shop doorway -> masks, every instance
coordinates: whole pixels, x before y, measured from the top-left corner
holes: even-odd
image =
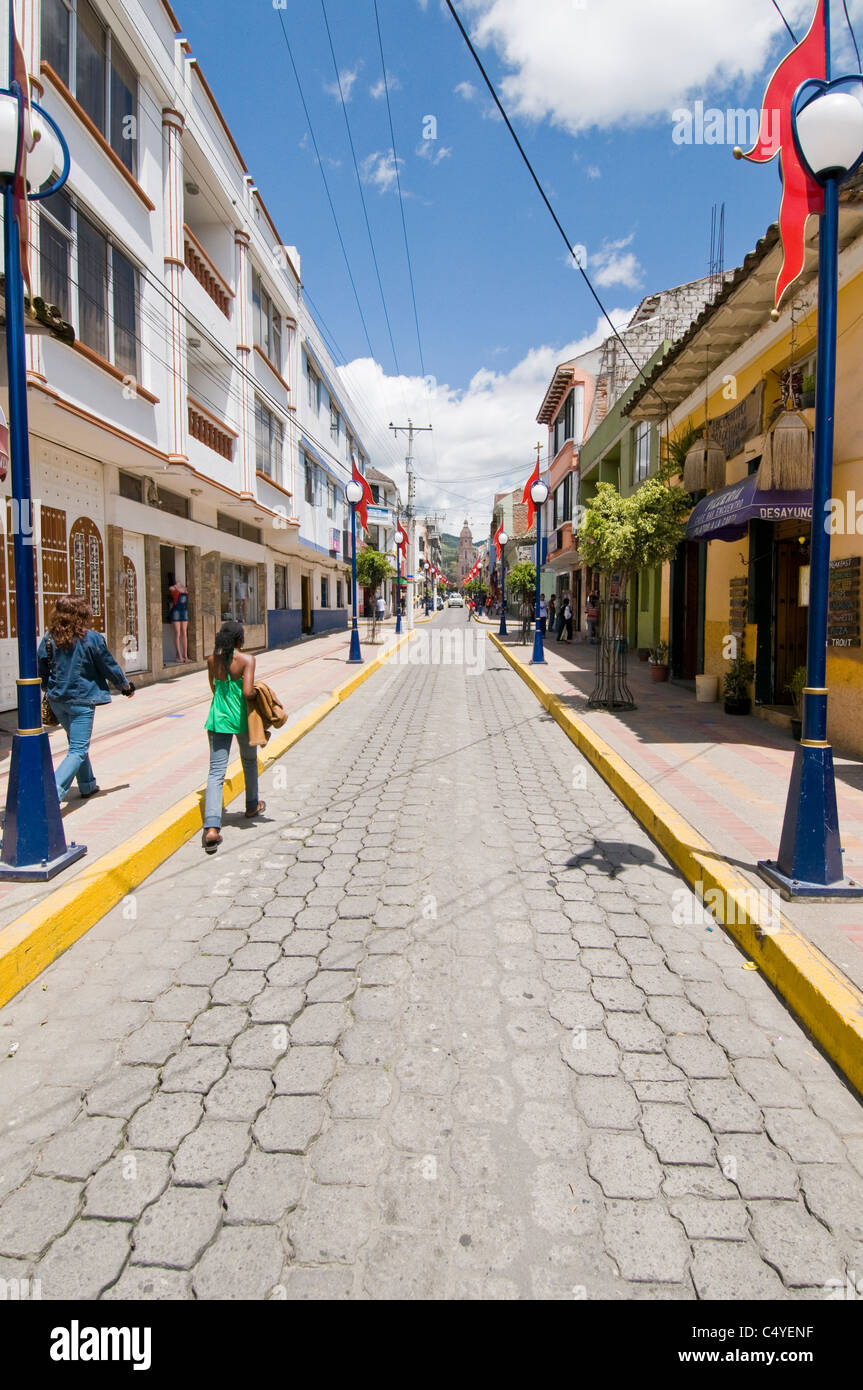
[[[313,631],[312,614],[311,589],[311,581],[309,576],[305,574],[301,576],[301,600],[302,622],[302,633],[309,634]]]
[[[184,548],[171,546],[162,544],[160,548],[160,591],[162,610],[162,659],[165,666],[180,664],[177,657],[173,629],[170,620],[171,601],[169,590],[175,579],[186,584],[186,554]]]
[[[792,705],[792,697],[786,688],[796,668],[806,665],[808,609],[799,603],[801,570],[809,561],[808,537],[777,538],[775,543],[774,568],[774,605],[773,704]]]
[[[671,580],[670,645],[671,677],[681,681],[694,681],[695,676],[703,671],[704,647],[704,620],[706,577],[706,543],[685,541],[680,544],[672,566]]]

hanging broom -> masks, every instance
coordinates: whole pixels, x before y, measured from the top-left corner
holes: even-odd
[[[757,487],[759,491],[779,490],[804,491],[811,489],[813,477],[813,442],[810,427],[801,412],[792,409],[783,411],[767,431],[758,473]]]
[[[712,491],[724,486],[725,479],[726,453],[719,444],[707,438],[701,438],[688,450],[684,464],[683,485],[691,493],[702,491]]]

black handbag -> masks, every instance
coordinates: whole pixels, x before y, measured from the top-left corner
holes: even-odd
[[[43,690],[41,702],[41,721],[44,728],[58,727],[59,722],[51,706],[47,693]],[[50,637],[46,637],[46,649],[49,655],[49,678],[53,668],[54,650]]]

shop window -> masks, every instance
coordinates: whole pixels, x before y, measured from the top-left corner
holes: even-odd
[[[134,475],[120,471],[119,476],[119,495],[124,498],[141,503],[144,503],[144,492],[143,479]]]
[[[190,506],[189,499],[168,490],[160,486],[157,493],[151,499],[150,504],[165,512],[184,519],[188,519],[190,515]]]
[[[343,584],[341,580],[336,580],[336,607],[341,609],[344,605],[343,588]]]
[[[259,623],[256,567],[230,561],[221,561],[221,621],[232,619],[245,624],[255,624]]]
[[[286,609],[288,606],[288,571],[286,565],[279,564],[275,564],[274,568],[275,590],[274,598],[275,602],[274,605],[276,609]]]
[[[329,594],[328,577],[321,577],[321,608],[329,608]]]

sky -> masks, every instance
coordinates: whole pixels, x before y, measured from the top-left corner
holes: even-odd
[[[493,494],[525,481],[546,431],[535,418],[555,365],[596,344],[609,333],[488,92],[444,0],[377,0],[419,323],[417,339],[373,0],[175,0],[177,15],[286,244],[300,249],[304,290],[358,405],[374,462],[404,485],[404,436],[389,437],[388,422],[434,426],[414,443],[418,505],[457,532],[467,517],[476,535],[487,534]],[[645,295],[709,273],[711,209],[725,203],[725,269],[737,266],[778,214],[780,188],[776,165],[756,166],[732,159],[739,132],[725,112],[759,108],[767,78],[792,44],[772,0],[453,0],[542,184],[613,322],[620,327]],[[834,72],[856,70],[857,62],[839,0],[832,0]],[[799,40],[810,24],[815,0],[778,0]],[[351,152],[352,138],[383,290],[382,300]],[[359,312],[322,178],[324,171],[361,308]],[[863,46],[863,0],[847,0],[851,21]],[[281,24],[286,30],[314,132],[312,141]],[[701,128],[698,104],[723,116]],[[721,144],[697,137],[709,127]]]

